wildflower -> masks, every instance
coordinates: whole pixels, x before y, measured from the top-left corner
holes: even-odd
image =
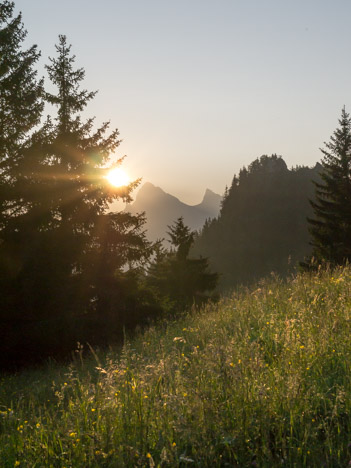
[[[173,342],[178,342],[178,341],[182,343],[186,343],[186,340],[182,337],[174,337]]]
[[[146,395],[144,395],[144,399],[147,399],[149,397]]]
[[[101,451],[100,450],[96,450],[95,453],[95,455],[100,455],[101,453]]]
[[[146,457],[150,459],[151,458],[152,458],[151,454],[149,453],[147,453]]]
[[[185,392],[184,394],[183,392],[183,396],[186,397],[189,395]]]
[[[304,347],[306,346],[302,345],[301,344],[300,349],[304,349]]]
[[[238,364],[241,364],[241,359],[239,359],[238,362]]]
[[[36,425],[36,428],[40,428],[41,426],[42,425],[38,422]]]
[[[94,412],[96,411],[95,408],[91,408],[91,411]]]
[[[72,432],[68,435],[73,438],[74,437],[76,437],[77,433],[73,432]]]
[[[233,362],[231,362],[230,365],[232,368],[234,366]]]
[[[68,383],[64,382],[64,386],[67,386],[67,384]]]
[[[172,444],[172,447],[175,447],[176,445],[176,443],[174,441]]]
[[[18,467],[20,465],[20,461],[16,460],[14,466],[14,467]]]

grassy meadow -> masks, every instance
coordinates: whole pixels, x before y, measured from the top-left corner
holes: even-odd
[[[272,277],[249,290],[241,289],[218,303],[190,313],[177,320],[160,323],[126,343],[122,350],[96,353],[85,359],[79,349],[73,363],[66,367],[53,364],[0,378],[0,467],[25,467],[260,467],[347,467],[351,457],[351,267],[334,271],[299,275],[286,282]]]

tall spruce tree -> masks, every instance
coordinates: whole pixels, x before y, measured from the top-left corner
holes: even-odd
[[[0,237],[1,239],[8,220],[21,211],[22,207],[22,200],[15,196],[14,185],[18,177],[17,165],[19,160],[30,143],[30,134],[40,121],[44,105],[43,96],[43,80],[37,80],[37,71],[33,68],[40,55],[35,45],[26,50],[22,47],[26,34],[22,21],[21,14],[14,16],[14,3],[6,0],[0,3]]]
[[[32,141],[41,117],[44,105],[43,96],[43,80],[38,80],[36,71],[34,67],[40,56],[35,45],[27,49],[22,48],[26,33],[22,21],[21,14],[14,15],[14,3],[6,0],[0,3],[0,282],[1,310],[0,317],[9,319],[14,310],[14,299],[18,293],[14,280],[20,271],[23,261],[19,247],[25,243],[29,238],[19,240],[21,218],[28,208],[27,202],[17,190],[20,185],[21,175],[20,166],[26,153],[32,145]]]
[[[93,129],[94,119],[82,120],[81,113],[96,93],[80,89],[85,75],[84,69],[74,69],[75,56],[71,54],[71,46],[67,44],[66,36],[61,35],[56,49],[57,55],[47,67],[50,80],[57,88],[57,94],[47,93],[48,102],[57,107],[57,114],[50,133],[50,140],[43,148],[45,173],[41,177],[42,182],[48,173],[50,184],[44,184],[44,191],[41,198],[47,213],[43,230],[47,232],[49,227],[49,248],[55,267],[54,281],[65,293],[70,299],[70,309],[80,313],[90,307],[92,303],[97,307],[102,298],[106,296],[106,283],[102,289],[97,273],[101,266],[101,258],[109,254],[116,260],[106,262],[104,276],[109,275],[111,288],[117,286],[114,280],[116,271],[124,268],[128,261],[136,264],[146,256],[149,246],[142,231],[143,219],[139,217],[111,215],[107,214],[109,203],[118,198],[129,201],[132,189],[137,185],[138,180],[121,189],[112,186],[106,181],[107,166],[111,153],[120,145],[119,134],[117,129],[108,134],[109,123],[105,122],[98,130]],[[117,161],[116,165],[121,165],[123,158]]]
[[[316,218],[309,219],[313,250],[312,255],[317,262],[328,262],[332,264],[340,264],[351,260],[351,119],[344,107],[339,122],[339,126],[330,138],[329,142],[325,143],[325,148],[321,150],[324,156],[322,160],[321,183],[315,183],[316,201],[311,202]]]

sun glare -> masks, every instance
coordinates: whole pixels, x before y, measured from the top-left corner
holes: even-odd
[[[129,178],[125,172],[119,168],[115,168],[115,169],[110,170],[106,177],[110,184],[116,187],[120,187],[128,185],[129,181]]]

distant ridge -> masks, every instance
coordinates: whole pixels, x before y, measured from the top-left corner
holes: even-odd
[[[201,203],[193,206],[183,203],[176,197],[167,193],[162,189],[147,181],[140,189],[133,204],[126,205],[125,211],[135,214],[141,212],[145,212],[147,220],[146,226],[148,239],[153,240],[167,237],[167,226],[172,224],[178,217],[183,216],[185,224],[189,226],[192,230],[197,230],[202,227],[206,219],[217,217],[219,213],[222,197],[207,188]]]

